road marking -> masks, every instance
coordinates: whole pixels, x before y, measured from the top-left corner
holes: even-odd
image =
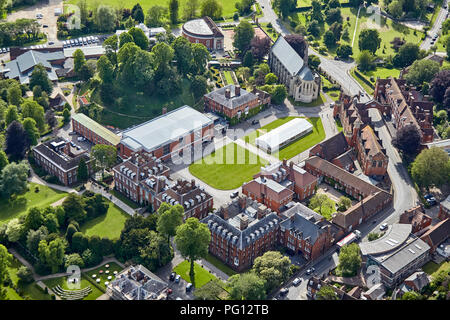
[[[355,24],[355,26],[352,42],[352,47],[353,49],[355,37],[357,28],[358,21],[361,7],[360,5],[358,10],[357,17]]]

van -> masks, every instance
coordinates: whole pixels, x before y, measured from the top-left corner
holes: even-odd
[[[193,286],[192,283],[188,283],[186,286],[186,292],[190,292],[191,291]]]
[[[76,139],[80,142],[83,141],[83,137],[79,137]]]

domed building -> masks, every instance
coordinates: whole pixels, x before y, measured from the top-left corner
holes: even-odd
[[[192,43],[201,43],[206,46],[210,50],[223,50],[224,42],[224,36],[218,27],[213,20],[209,17],[205,16],[205,17],[198,19],[191,20],[185,23],[182,27],[182,35],[186,38]]]

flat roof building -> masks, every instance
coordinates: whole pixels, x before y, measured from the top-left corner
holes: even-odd
[[[267,133],[255,139],[256,146],[262,149],[268,153],[273,153],[277,151],[284,146],[292,142],[305,135],[313,130],[312,124],[303,118],[295,118],[286,123],[279,127],[274,129]]]
[[[224,36],[220,29],[210,17],[205,16],[205,17],[188,21],[182,26],[182,36],[188,39],[192,43],[200,43],[206,46],[210,50],[222,50],[224,45]]]
[[[72,126],[73,130],[81,135],[90,141],[95,144],[104,144],[116,146],[120,143],[120,137],[113,132],[108,129],[95,121],[89,117],[82,113],[77,113],[72,116]]]
[[[119,147],[120,155],[126,158],[130,156],[132,152],[144,151],[164,160],[169,159],[172,155],[181,153],[190,146],[200,144],[204,141],[210,141],[213,136],[213,121],[205,115],[186,105],[151,120],[125,130],[122,133],[122,139]]]

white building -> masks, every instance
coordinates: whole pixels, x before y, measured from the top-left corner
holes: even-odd
[[[280,36],[270,50],[268,62],[272,71],[278,78],[281,84],[285,84],[289,95],[293,97],[295,101],[299,101],[307,103],[311,102],[319,97],[321,85],[321,77],[317,74],[313,74],[307,64],[307,58],[303,59],[282,36]],[[308,57],[308,47],[306,47],[304,56]]]
[[[313,130],[312,124],[303,118],[295,118],[286,123],[279,127],[274,129],[267,133],[255,139],[256,146],[270,154],[276,152],[281,148],[307,134]]]

